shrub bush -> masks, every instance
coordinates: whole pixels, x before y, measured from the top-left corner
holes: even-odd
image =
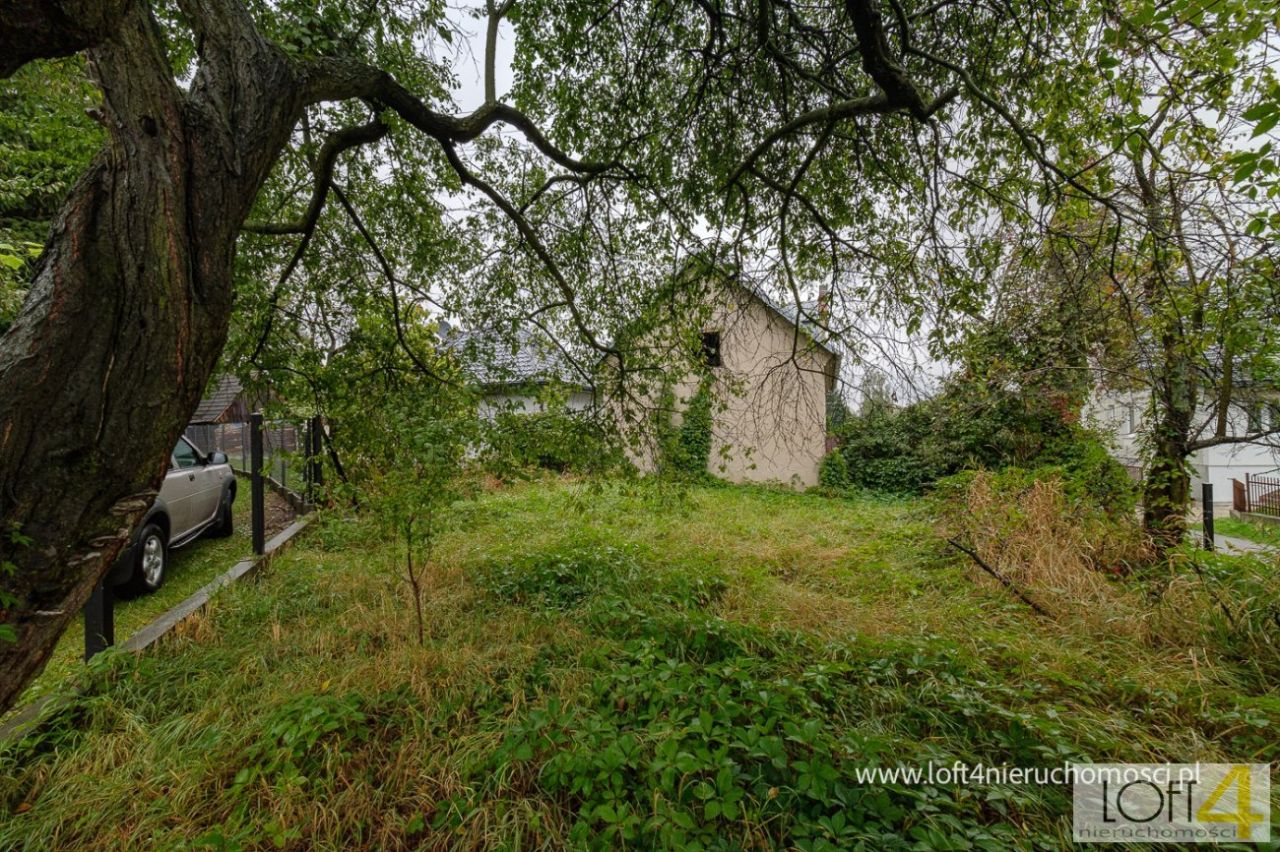
[[[509,478],[523,470],[538,468],[560,472],[573,471],[582,472],[603,470],[617,463],[620,458],[602,429],[588,414],[563,410],[549,410],[540,412],[500,412],[489,425],[485,438],[486,447],[484,465],[489,471],[503,478]]]
[[[1123,467],[1110,456],[1100,436],[1065,417],[1052,406],[1039,409],[1010,397],[991,399],[988,407],[951,389],[942,396],[899,409],[884,403],[870,405],[863,413],[846,417],[838,433],[849,486],[882,492],[918,494],[933,487],[938,480],[965,470],[1014,468],[1040,469],[1061,479],[1069,497],[1081,497],[1112,512],[1131,511],[1136,504],[1137,490]]]
[[[848,417],[838,433],[841,443],[838,451],[844,458],[849,486],[880,492],[918,494],[939,477],[949,472],[931,459],[936,441],[930,440],[932,414],[927,403],[920,403],[914,406],[898,409],[888,405],[874,405],[862,413]]]
[[[1138,486],[1121,464],[1112,457],[1100,439],[1091,432],[1079,430],[1080,434],[1076,440],[1064,443],[1055,450],[1060,462],[1058,469],[1068,496],[1074,499],[1087,501],[1113,514],[1133,513],[1140,493]]]
[[[844,492],[850,489],[853,484],[846,456],[838,450],[834,450],[823,457],[819,470],[819,483],[821,487],[833,492]]]

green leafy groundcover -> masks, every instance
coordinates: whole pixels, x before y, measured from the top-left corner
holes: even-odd
[[[947,713],[991,725],[979,746],[995,751],[1007,744],[1031,761],[1053,754],[1057,729],[1037,730],[1034,718],[1003,709],[986,690],[962,685],[965,673],[950,658],[922,653],[901,661],[883,657],[866,658],[850,647],[835,657],[807,657],[793,641],[703,618],[651,619],[633,613],[615,624],[622,632],[639,634],[591,661],[602,668],[581,703],[546,702],[513,724],[487,768],[495,773],[514,766],[547,794],[562,798],[576,814],[568,837],[581,842],[639,841],[644,845],[730,847],[746,842],[823,847],[867,844],[869,848],[968,848],[970,843],[1026,840],[1024,833],[999,819],[1012,809],[1048,815],[1064,806],[1061,791],[996,790],[973,796],[942,789],[859,785],[852,770],[910,754],[948,762],[959,755],[921,750],[911,736],[964,733],[934,726],[934,714]],[[915,666],[930,667],[954,687],[923,707],[901,709],[903,727],[893,736],[868,734],[845,722],[849,714],[867,712],[878,698],[887,700]],[[472,803],[460,796],[440,811],[434,826],[445,829],[466,816]]]
[[[753,489],[692,488],[686,504],[672,506],[640,484],[566,487],[533,483],[455,505],[426,582],[427,647],[417,645],[405,592],[393,573],[404,553],[362,518],[331,517],[279,559],[260,583],[230,587],[205,625],[146,656],[106,654],[85,678],[86,692],[34,737],[0,747],[0,848],[97,845],[113,848],[592,847],[955,849],[1062,848],[1069,843],[1069,790],[1049,787],[955,787],[860,783],[857,770],[875,766],[969,763],[1056,766],[1070,760],[1270,759],[1276,706],[1244,668],[1233,668],[1211,650],[1197,673],[1171,661],[1169,653],[1060,632],[937,556],[917,503],[826,499]]]

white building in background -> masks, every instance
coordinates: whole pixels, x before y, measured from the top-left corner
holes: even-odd
[[[1245,480],[1246,474],[1255,475],[1275,472],[1280,465],[1280,436],[1272,436],[1273,443],[1249,443],[1223,444],[1199,451],[1191,457],[1193,499],[1199,501],[1203,482],[1213,483],[1214,505],[1230,505],[1232,500],[1232,479]],[[1145,390],[1135,391],[1100,390],[1092,394],[1084,409],[1084,422],[1114,437],[1113,455],[1136,476],[1142,473],[1142,439],[1147,429],[1149,393]],[[1228,434],[1234,436],[1252,434],[1265,429],[1280,429],[1280,400],[1267,403],[1255,403],[1245,406],[1231,406],[1228,416]],[[1212,434],[1216,423],[1216,415],[1208,409],[1201,409],[1193,422],[1205,425],[1203,432],[1206,437]]]

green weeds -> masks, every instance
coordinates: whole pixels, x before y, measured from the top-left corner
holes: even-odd
[[[458,504],[448,512],[423,587],[427,641],[419,647],[404,596],[388,570],[401,556],[362,521],[330,516],[257,581],[230,588],[216,601],[206,629],[186,633],[144,656],[109,654],[93,669],[88,691],[31,738],[0,747],[0,847],[326,848],[587,847],[958,849],[1060,848],[1068,844],[1069,791],[1057,787],[867,784],[857,773],[876,766],[971,763],[1053,767],[1070,760],[1275,760],[1276,698],[1249,645],[1149,646],[1040,619],[942,556],[919,503],[899,500],[827,499],[762,489],[691,487],[673,504],[643,483],[522,484]],[[1215,583],[1256,590],[1260,642],[1269,567],[1222,558],[1204,569]]]

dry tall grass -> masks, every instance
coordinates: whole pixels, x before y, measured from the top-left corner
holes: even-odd
[[[1154,553],[1135,516],[1111,514],[1068,500],[1059,479],[1039,479],[1022,488],[1011,488],[995,474],[980,472],[972,477],[960,503],[944,513],[945,534],[968,545],[986,565],[992,568],[1063,627],[1158,645],[1194,646],[1203,644],[1205,633],[1214,617],[1215,598],[1203,581],[1172,566],[1154,566]],[[975,564],[973,571],[977,583],[997,583]],[[1147,576],[1142,583],[1133,578],[1136,572]]]

